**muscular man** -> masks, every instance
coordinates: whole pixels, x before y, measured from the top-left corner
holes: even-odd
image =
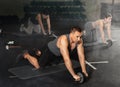
[[[104,29],[107,29],[107,35],[108,35],[108,39],[112,40],[112,37],[111,37],[111,20],[112,20],[112,15],[110,14],[105,15],[103,19],[98,19],[99,20],[93,21],[93,22],[88,22],[85,24],[85,31],[86,31],[86,34],[92,31],[91,30],[93,30],[93,29],[99,29],[101,37],[103,43],[107,43],[105,39],[105,33],[104,33]],[[89,37],[89,36],[88,36]],[[89,38],[88,39],[89,39]]]
[[[38,13],[36,14],[34,14],[30,16],[28,20],[28,24],[27,25],[29,26],[25,27],[23,23],[20,28],[21,33],[23,31],[27,33],[28,34],[32,34],[33,32],[33,31],[37,33],[41,33],[42,30],[43,35],[47,35],[47,31],[46,33],[45,28],[43,24],[43,19],[45,19],[47,23],[48,32],[49,36],[51,34],[51,30],[50,17],[48,14],[44,14]]]
[[[44,52],[39,61],[39,63],[41,67],[46,65],[48,62],[48,61],[50,62],[51,60],[55,60],[53,59],[57,57],[55,56],[62,56],[63,59],[66,67],[75,80],[79,80],[80,78],[75,72],[73,68],[73,66],[71,60],[70,55],[73,50],[73,49],[77,48],[77,51],[79,60],[82,70],[82,72],[86,75],[84,76],[88,76],[88,74],[86,70],[85,58],[83,44],[82,37],[81,39],[83,32],[82,34],[82,29],[78,27],[72,27],[72,28],[69,34],[62,35],[58,37],[58,38],[54,40],[49,42],[48,44],[48,48],[45,53]],[[50,57],[49,55],[50,53]]]
[[[27,58],[30,63],[37,68],[45,67],[48,64],[52,63],[52,61],[56,60],[60,60],[58,59],[60,58],[64,60],[64,63],[67,69],[72,76],[76,81],[79,81],[80,79],[79,75],[76,74],[73,68],[73,65],[70,56],[72,52],[75,48],[77,49],[78,59],[81,66],[82,71],[85,75],[87,78],[88,74],[86,70],[85,58],[83,45],[83,41],[81,37],[82,37],[83,33],[81,28],[77,27],[72,27],[70,33],[68,34],[62,35],[57,38],[54,40],[49,42],[47,48],[42,54],[38,61],[35,60],[36,62],[35,61],[34,63],[34,58],[28,58],[31,56],[27,56],[29,57]],[[36,64],[37,66],[39,61],[39,66],[40,67],[36,67]],[[62,57],[59,57],[60,56]]]

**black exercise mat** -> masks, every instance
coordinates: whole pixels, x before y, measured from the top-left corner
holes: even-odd
[[[34,77],[43,76],[55,73],[66,70],[66,68],[64,64],[65,63],[59,63],[61,64],[49,66],[39,70],[34,70],[36,69],[31,66],[25,65],[27,66],[16,67],[8,69],[8,71],[12,73],[14,76],[11,76],[11,78],[14,77],[18,77],[20,79],[29,79]],[[73,67],[76,68],[80,66],[79,62],[77,61],[73,61]]]

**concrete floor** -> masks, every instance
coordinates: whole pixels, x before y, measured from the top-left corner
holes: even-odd
[[[109,63],[105,64],[94,64],[94,65],[97,69],[98,70],[94,70],[90,69],[91,71],[89,80],[83,84],[76,84],[71,77],[68,72],[61,72],[54,74],[42,77],[38,77],[26,80],[21,80],[16,78],[12,79],[8,78],[10,74],[7,70],[13,65],[15,61],[15,57],[16,57],[18,53],[20,53],[22,49],[14,49],[6,50],[5,47],[5,43],[10,40],[15,40],[15,42],[23,46],[32,47],[36,46],[37,48],[39,45],[43,50],[44,44],[50,40],[48,38],[47,40],[45,36],[44,43],[40,46],[41,42],[44,39],[36,36],[32,37],[17,37],[13,35],[5,35],[1,36],[0,41],[1,41],[0,44],[0,87],[119,87],[120,85],[120,68],[119,70],[120,64],[120,40],[119,42],[120,35],[120,31],[119,27],[112,26],[112,35],[115,40],[117,40],[117,41],[113,43],[112,47],[103,50],[97,49],[93,49],[94,47],[85,48],[85,52],[87,60],[90,61],[109,61]],[[31,43],[32,42],[34,43]]]

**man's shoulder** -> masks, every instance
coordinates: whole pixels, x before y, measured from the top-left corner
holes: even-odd
[[[59,37],[62,39],[67,39],[67,34],[64,34]]]
[[[67,43],[68,45],[68,40],[66,34],[62,35],[59,37],[59,39],[60,43],[64,43],[63,44]]]

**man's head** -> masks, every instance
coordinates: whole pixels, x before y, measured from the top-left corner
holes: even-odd
[[[108,23],[112,21],[112,15],[109,13],[104,16],[105,23]]]
[[[79,42],[80,41],[83,34],[83,29],[79,27],[72,27],[70,32],[72,36],[71,38],[73,42]]]

